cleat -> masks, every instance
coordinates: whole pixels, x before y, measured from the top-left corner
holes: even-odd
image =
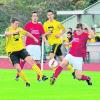
[[[30,83],[26,82],[26,87],[30,87]]]
[[[19,76],[16,76],[15,80],[18,81],[19,80]]]
[[[86,81],[88,85],[92,85],[92,82],[90,77],[89,76],[87,81],[86,79]]]
[[[47,76],[43,75],[42,78],[43,81],[47,80],[49,78]]]
[[[39,80],[36,81],[41,82],[40,78]]]
[[[50,85],[53,85],[54,84],[56,79],[54,77],[50,77]]]
[[[72,73],[73,79],[77,78],[75,76],[75,72]]]

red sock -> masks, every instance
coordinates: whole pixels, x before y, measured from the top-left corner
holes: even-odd
[[[37,74],[37,80],[41,79],[40,78],[40,75]],[[40,69],[41,69],[41,66],[39,62],[38,64],[37,64]]]
[[[90,78],[88,76],[82,75],[81,80],[88,80]]]
[[[25,63],[26,62],[21,60],[20,63],[21,69],[23,69]]]
[[[56,79],[61,72],[63,68],[60,66],[59,65],[55,71],[54,76]]]

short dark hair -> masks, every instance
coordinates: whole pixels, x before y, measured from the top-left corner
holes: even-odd
[[[84,30],[88,30],[88,28],[84,28]]]
[[[54,11],[53,11],[49,9],[47,12],[52,12],[54,15]]]
[[[66,33],[72,35],[72,32],[68,32]]]
[[[16,21],[21,21],[17,18],[11,18],[10,22],[13,23]]]
[[[32,11],[32,15],[34,13],[39,13],[36,11]]]
[[[83,27],[82,23],[78,23],[76,27],[76,28],[80,28],[83,29]]]
[[[35,14],[33,13],[37,14],[38,17],[38,12],[37,11],[33,11],[32,14]]]
[[[91,27],[91,30],[95,31],[95,28],[93,27]]]

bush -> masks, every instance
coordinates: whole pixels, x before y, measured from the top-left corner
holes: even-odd
[[[0,37],[0,55],[6,55],[5,48],[5,37]]]

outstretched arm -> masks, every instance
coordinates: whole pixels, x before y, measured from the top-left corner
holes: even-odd
[[[26,36],[30,37],[31,38],[37,43],[38,43],[38,39],[34,37],[31,33],[27,32]]]
[[[95,37],[95,33],[94,33],[92,29],[91,31],[91,29],[88,25],[83,23],[83,28],[87,28],[89,32],[87,33],[89,34],[88,38],[90,39]]]

